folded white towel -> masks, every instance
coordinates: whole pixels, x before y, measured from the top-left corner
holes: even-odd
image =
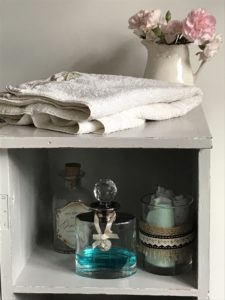
[[[0,93],[0,117],[8,123],[16,125],[24,125],[33,124],[38,128],[50,129],[70,133],[79,133],[100,132],[109,133],[114,131],[136,127],[145,123],[145,120],[161,120],[181,116],[185,114],[195,107],[201,102],[202,94],[201,90],[193,86],[188,86],[147,79],[131,77],[111,75],[89,74],[74,72],[60,72],[44,80],[39,80],[25,83],[15,87],[9,85],[6,92]]]

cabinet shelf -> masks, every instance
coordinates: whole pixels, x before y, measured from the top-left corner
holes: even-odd
[[[14,293],[44,293],[67,294],[99,294],[142,295],[162,295],[185,296],[197,296],[197,290],[195,286],[196,281],[194,272],[188,274],[177,276],[160,276],[148,273],[139,269],[136,274],[130,277],[121,279],[105,279],[105,280],[85,278],[75,275],[73,267],[74,263],[74,256],[57,253],[49,247],[38,246],[36,247],[27,263],[13,286]]]
[[[92,134],[79,136],[70,135],[44,130],[39,130],[32,127],[3,126],[0,130],[0,166],[1,172],[0,189],[1,209],[0,213],[1,227],[1,268],[2,300],[37,300],[70,299],[86,296],[93,300],[100,294],[107,295],[108,300],[114,295],[135,296],[145,296],[150,299],[167,299],[167,295],[175,299],[182,298],[203,300],[207,299],[209,282],[208,278],[209,270],[209,166],[211,142],[211,138],[201,106],[188,114],[184,117],[160,122],[149,122],[143,127],[119,132],[105,136]],[[42,240],[47,237],[49,244],[52,239],[51,233],[52,223],[51,213],[52,205],[52,191],[61,184],[58,174],[65,162],[74,161],[79,161],[86,173],[84,184],[90,191],[97,179],[110,177],[117,183],[119,192],[117,200],[121,203],[121,211],[135,214],[138,220],[140,216],[140,209],[139,200],[143,194],[154,191],[158,185],[169,187],[179,194],[191,194],[195,198],[197,231],[196,242],[196,250],[194,254],[194,272],[179,276],[162,276],[154,275],[139,269],[135,275],[128,278],[110,280],[90,279],[80,277],[76,275],[73,269],[74,263],[74,257],[56,253],[51,248],[42,245]]]

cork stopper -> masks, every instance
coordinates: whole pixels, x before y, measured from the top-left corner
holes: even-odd
[[[77,163],[66,163],[65,166],[65,176],[68,177],[75,177],[80,176],[80,172],[81,164]]]

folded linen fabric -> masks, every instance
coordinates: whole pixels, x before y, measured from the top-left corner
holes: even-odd
[[[69,133],[80,133],[101,132],[108,133],[124,129],[136,127],[144,124],[146,120],[162,120],[180,116],[185,114],[200,104],[202,97],[202,93],[200,89],[196,87],[153,80],[133,77],[112,75],[90,74],[74,72],[60,72],[44,80],[38,80],[29,82],[16,86],[7,86],[5,92],[0,93],[0,116],[7,124],[22,125],[26,125],[33,124],[38,128],[54,130]]]

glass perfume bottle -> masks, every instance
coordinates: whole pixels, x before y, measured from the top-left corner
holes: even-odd
[[[76,215],[89,211],[89,204],[91,203],[92,199],[91,195],[88,190],[83,187],[81,183],[81,178],[85,175],[81,170],[81,165],[78,163],[67,163],[65,166],[65,171],[63,175],[64,183],[64,188],[60,189],[54,194],[53,199],[53,222],[54,248],[57,252],[66,253],[74,253],[76,248],[75,239],[75,219]]]
[[[116,184],[111,180],[107,179],[102,179],[95,184],[94,191],[95,198],[99,201],[91,204],[92,211],[87,213],[79,214],[76,219],[76,245],[77,245],[75,258],[76,274],[87,277],[96,278],[117,278],[130,276],[136,272],[136,255],[135,251],[136,243],[136,221],[133,215],[118,212],[119,204],[113,201],[117,192]]]

